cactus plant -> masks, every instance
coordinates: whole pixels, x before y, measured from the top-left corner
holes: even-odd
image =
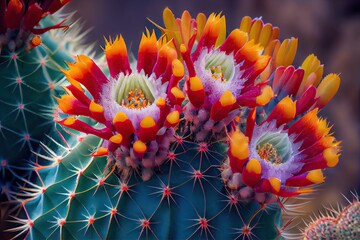
[[[188,142],[186,138],[181,144],[173,146],[166,163],[162,165],[149,181],[143,182],[140,176],[134,172],[130,179],[119,178],[115,165],[108,170],[106,157],[96,157],[92,155],[93,150],[102,145],[99,138],[89,135],[70,152],[58,161],[54,160],[53,165],[49,168],[38,169],[39,177],[38,185],[33,186],[34,190],[31,199],[24,202],[24,207],[28,217],[24,220],[22,230],[27,232],[28,239],[40,239],[44,238],[59,239],[115,239],[130,238],[171,239],[202,238],[219,239],[251,236],[263,239],[274,239],[278,234],[278,230],[281,226],[281,213],[277,205],[263,205],[253,202],[243,205],[237,197],[230,194],[219,177],[220,172],[218,168],[224,153],[224,145],[217,143],[210,143],[207,149],[203,151],[199,143]],[[266,232],[262,231],[266,227]]]
[[[1,159],[4,165],[17,163],[24,159],[28,159],[30,155],[30,151],[36,151],[38,147],[39,142],[43,140],[53,127],[54,109],[54,102],[53,95],[60,90],[60,83],[64,78],[59,68],[64,65],[64,61],[72,61],[75,50],[78,46],[75,39],[59,31],[48,31],[41,35],[34,35],[34,33],[42,33],[53,28],[60,25],[56,23],[60,21],[58,16],[49,15],[42,19],[39,23],[42,28],[33,27],[38,24],[32,17],[35,11],[54,13],[55,5],[60,4],[60,1],[54,1],[51,5],[49,0],[42,5],[37,3],[25,6],[21,1],[9,1],[6,13],[11,12],[12,6],[20,4],[22,8],[26,8],[24,17],[16,15],[20,22],[17,28],[9,26],[2,35],[0,62],[0,71],[2,78],[3,93],[0,98],[1,132]],[[32,28],[25,27],[31,23],[27,23],[31,21]],[[60,37],[63,41],[59,42]],[[7,23],[12,19],[8,19]],[[11,14],[4,14],[8,16]]]
[[[283,237],[286,224],[282,223],[281,198],[308,193],[300,187],[323,182],[322,169],[335,166],[338,161],[338,142],[330,136],[326,121],[317,118],[317,109],[329,101],[337,90],[339,78],[332,74],[322,85],[297,75],[291,64],[296,53],[297,39],[285,40],[281,45],[278,39],[279,29],[256,19],[244,18],[240,26],[227,36],[225,32],[225,17],[212,13],[207,20],[201,13],[195,20],[185,11],[181,19],[176,19],[168,8],[164,12],[165,28],[160,27],[164,34],[160,39],[147,29],[141,39],[136,66],[130,66],[126,45],[122,36],[107,40],[104,48],[109,74],[104,73],[92,59],[82,54],[62,70],[70,83],[65,89],[67,93],[57,98],[60,111],[65,117],[57,122],[65,127],[88,135],[64,154],[51,153],[50,157],[38,153],[38,157],[50,160],[50,164],[34,166],[38,181],[28,181],[23,193],[24,218],[15,218],[19,226],[8,230],[30,239],[46,238],[61,239],[97,238],[102,239],[139,238],[164,239],[209,238],[275,239]],[[315,88],[317,96],[312,98],[302,88]],[[292,100],[294,92],[299,94],[299,106]],[[295,83],[291,81],[288,72],[297,76]],[[282,96],[282,89],[291,96]],[[276,87],[274,92],[269,82]],[[310,137],[304,140],[304,134]]]
[[[0,66],[1,84],[3,91],[0,97],[0,139],[2,143],[0,147],[1,175],[1,186],[6,187],[13,176],[24,177],[29,174],[30,159],[33,152],[38,151],[40,141],[45,142],[47,137],[57,138],[57,130],[54,123],[54,117],[56,117],[56,102],[52,96],[62,93],[61,85],[65,79],[59,68],[64,66],[64,61],[73,61],[74,54],[80,49],[86,49],[81,46],[83,34],[79,34],[79,28],[72,29],[65,33],[58,30],[50,30],[57,28],[69,28],[65,24],[64,14],[59,13],[51,15],[69,1],[42,1],[31,3],[15,0],[10,0],[4,7],[5,13],[1,15],[5,19],[1,19]],[[7,1],[0,1],[4,5]],[[14,25],[15,21],[19,24]]]
[[[0,182],[1,192],[0,196],[1,204],[1,233],[7,224],[3,222],[14,209],[19,185],[23,184],[23,179],[29,179],[32,173],[32,166],[37,160],[32,153],[40,150],[40,142],[50,145],[53,139],[59,139],[58,131],[62,129],[55,127],[54,118],[56,114],[56,100],[52,97],[63,91],[61,87],[64,77],[59,68],[65,65],[64,61],[73,61],[73,57],[77,51],[86,52],[92,48],[85,49],[83,37],[86,32],[81,33],[77,23],[69,29],[68,23],[72,21],[72,15],[56,12],[70,1],[26,1],[12,0],[8,1],[2,0],[0,14],[0,69],[2,93],[0,97]],[[65,135],[69,142],[71,135]],[[54,151],[61,151],[61,148]]]
[[[348,239],[354,240],[359,239],[360,233],[360,204],[358,196],[354,195],[354,199],[352,202],[348,200],[349,205],[341,209],[329,209],[327,214],[319,217],[314,220],[310,223],[308,225],[304,231],[304,239]]]

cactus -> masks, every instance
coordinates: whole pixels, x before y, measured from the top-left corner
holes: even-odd
[[[262,239],[274,239],[278,234],[278,230],[281,226],[281,216],[279,207],[275,205],[263,205],[253,202],[243,205],[236,196],[231,195],[219,177],[220,172],[219,167],[225,150],[224,145],[219,143],[208,143],[207,149],[203,150],[203,144],[189,142],[185,138],[181,143],[173,145],[166,162],[158,170],[150,180],[145,182],[134,172],[130,178],[126,179],[118,176],[115,166],[107,169],[107,157],[92,157],[92,151],[102,145],[100,139],[89,135],[70,152],[61,157],[61,161],[54,161],[51,167],[38,170],[39,179],[38,184],[33,186],[32,197],[24,202],[24,207],[28,217],[23,222],[23,231],[28,231],[27,235],[28,239],[40,239],[44,238],[59,239],[120,239],[124,238],[177,239],[193,238],[228,239],[253,236]],[[267,229],[265,234],[262,228]]]
[[[146,30],[140,41],[137,64],[130,65],[125,41],[122,36],[107,40],[104,48],[109,74],[105,73],[91,58],[84,55],[78,56],[62,70],[70,83],[65,89],[66,93],[57,98],[61,118],[57,122],[65,128],[88,135],[62,153],[44,146],[49,155],[37,154],[39,159],[47,159],[51,163],[35,165],[34,169],[38,181],[26,181],[27,185],[20,194],[25,215],[16,219],[18,226],[8,230],[28,239],[50,238],[55,239],[119,239],[123,238],[178,239],[194,238],[231,239],[269,239],[282,238],[288,223],[283,224],[281,199],[311,192],[311,188],[301,188],[324,182],[322,169],[335,166],[338,162],[339,144],[329,133],[327,122],[317,116],[318,110],[334,96],[340,80],[337,75],[331,75],[319,85],[298,74],[291,65],[296,52],[297,40],[286,40],[281,45],[278,39],[279,29],[271,25],[245,17],[239,27],[226,36],[224,15],[211,14],[208,19],[201,13],[195,20],[185,11],[181,19],[176,19],[169,9],[164,10],[165,28],[160,27],[164,35],[157,40],[154,31]],[[315,97],[303,90],[307,88],[317,92]],[[60,142],[52,147],[61,148]],[[275,92],[267,82],[272,82]],[[292,96],[282,96],[283,92]]]
[[[328,215],[323,216],[317,218],[310,223],[308,225],[304,231],[304,239],[348,239],[354,240],[359,239],[360,235],[360,203],[358,197],[354,195],[354,199],[352,202],[348,201],[349,205],[339,210],[332,209],[328,211]]]
[[[1,111],[1,143],[1,159],[4,165],[9,164],[13,164],[24,159],[28,159],[30,155],[30,151],[36,151],[38,147],[39,142],[45,138],[45,134],[50,133],[52,128],[54,128],[54,96],[61,90],[61,82],[64,78],[59,68],[65,65],[65,61],[73,61],[74,49],[79,47],[76,43],[77,40],[66,34],[56,31],[49,31],[40,36],[34,36],[30,43],[37,39],[39,45],[31,47],[25,44],[11,51],[7,46],[2,48],[0,59],[0,73],[2,77],[3,92],[0,97]],[[41,26],[49,26],[58,21],[58,17],[49,15],[40,21]],[[59,39],[64,40],[59,43]]]
[[[73,20],[70,14],[54,13],[69,1],[22,1],[14,0],[6,1],[0,1],[1,8],[0,21],[0,69],[2,93],[0,97],[0,180],[1,192],[0,196],[1,204],[1,233],[8,224],[4,222],[10,213],[16,214],[16,196],[19,185],[23,185],[23,180],[31,178],[32,166],[37,160],[32,153],[41,151],[40,142],[49,145],[53,144],[51,139],[59,139],[58,131],[62,131],[61,128],[55,126],[54,119],[56,115],[56,102],[53,96],[63,92],[61,86],[65,79],[59,68],[65,66],[65,61],[73,61],[73,56],[78,51],[84,52],[92,48],[85,50],[83,37],[86,32],[80,34],[80,29],[76,25],[70,29],[66,24]],[[68,141],[72,142],[70,135],[65,134]],[[56,153],[63,149],[55,149]],[[67,32],[57,29],[64,28]]]
[[[78,28],[72,29],[65,33],[61,31],[50,29],[62,27],[65,20],[61,14],[48,15],[40,20],[39,24],[33,21],[37,20],[32,16],[40,11],[52,13],[68,2],[50,1],[22,6],[23,2],[12,0],[8,4],[6,17],[20,21],[20,26],[5,26],[5,32],[1,34],[1,41],[0,68],[2,92],[0,99],[0,138],[1,144],[0,148],[1,174],[1,186],[8,188],[8,181],[14,177],[22,178],[30,174],[29,162],[33,152],[38,151],[40,142],[47,142],[48,137],[57,139],[58,134],[54,122],[56,115],[56,102],[53,96],[62,92],[61,85],[65,79],[59,68],[64,66],[66,61],[73,61],[74,54],[80,49],[85,49],[81,44],[83,40]],[[25,8],[24,17],[20,15],[12,16],[10,9],[14,10],[14,6]]]

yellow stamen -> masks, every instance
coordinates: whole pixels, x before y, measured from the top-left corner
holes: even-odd
[[[270,161],[271,163],[280,164],[282,163],[277,153],[277,150],[272,144],[266,143],[261,146],[258,145],[256,148],[257,150],[257,152],[260,158],[267,161]]]
[[[226,82],[226,80],[222,71],[222,70],[221,66],[212,66],[210,69],[211,75],[212,73],[212,78],[215,80],[221,80],[221,82]]]
[[[139,109],[144,108],[151,105],[151,101],[148,100],[145,96],[142,90],[138,90],[137,88],[133,89],[135,90],[129,91],[127,99],[128,101],[124,106],[131,109]]]

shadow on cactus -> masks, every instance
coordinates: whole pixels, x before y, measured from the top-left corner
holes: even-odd
[[[329,133],[326,121],[318,118],[317,113],[332,97],[337,90],[340,79],[335,74],[320,83],[314,80],[319,65],[317,61],[309,63],[307,76],[302,69],[296,71],[291,65],[296,53],[297,40],[292,39],[279,43],[279,29],[257,19],[243,18],[240,27],[226,36],[225,16],[211,14],[207,19],[202,13],[194,20],[187,11],[177,20],[169,9],[165,9],[163,35],[158,39],[153,32],[146,30],[140,42],[136,66],[130,65],[126,45],[122,36],[107,40],[104,49],[109,71],[108,77],[90,57],[81,55],[63,71],[69,82],[65,94],[57,99],[62,113],[68,116],[58,122],[62,126],[89,135],[63,155],[39,156],[50,160],[53,164],[37,167],[38,182],[28,182],[23,203],[26,217],[16,219],[20,226],[9,230],[32,239],[46,238],[59,239],[119,239],[123,238],[178,239],[202,238],[211,239],[272,239],[286,237],[287,222],[282,223],[282,198],[311,192],[302,188],[323,182],[322,169],[335,166],[338,162],[339,144]],[[315,95],[310,95],[306,89],[315,89]]]

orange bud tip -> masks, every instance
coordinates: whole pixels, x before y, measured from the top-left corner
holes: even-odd
[[[269,182],[276,193],[278,193],[280,191],[281,185],[281,181],[277,178],[271,178],[270,177]]]
[[[315,184],[323,183],[325,181],[325,177],[323,175],[322,171],[319,169],[315,170],[313,170],[308,173],[306,177],[306,179],[310,181]]]
[[[257,159],[252,159],[247,163],[246,168],[248,172],[257,174],[261,174],[262,169],[260,163]]]
[[[63,123],[64,125],[69,126],[73,125],[76,121],[76,118],[74,117],[70,117],[66,119]]]
[[[108,140],[115,144],[121,144],[123,139],[122,135],[120,134],[118,134],[113,136]]]
[[[184,66],[180,60],[176,59],[174,61],[173,59],[172,66],[172,71],[174,76],[177,77],[182,78],[184,76],[184,72],[185,72]]]
[[[334,97],[338,90],[340,85],[340,79],[339,75],[335,74],[329,74],[322,80],[317,89],[316,93],[316,97],[319,97],[317,104],[318,107],[321,108],[323,107]]]
[[[167,122],[169,126],[173,127],[177,125],[179,123],[180,119],[180,115],[179,111],[174,111],[170,113],[169,113],[166,118],[166,122]]]
[[[339,151],[337,147],[331,147],[333,148],[328,148],[324,150],[323,154],[324,158],[326,161],[328,167],[334,167],[338,164],[339,160],[339,156],[338,151]]]
[[[94,113],[103,113],[104,111],[102,106],[96,103],[92,100],[89,107],[90,111]]]
[[[161,108],[165,107],[166,103],[166,100],[164,98],[160,98],[156,101],[156,105],[160,108]]]
[[[30,42],[30,49],[32,49],[38,46],[42,43],[41,37],[37,35],[33,37]]]
[[[190,81],[190,90],[193,91],[198,91],[203,90],[203,85],[199,77],[197,76],[193,77],[191,77],[189,81]]]
[[[230,90],[226,90],[222,95],[219,101],[220,101],[220,103],[223,107],[228,106],[232,106],[236,101],[236,99]]]
[[[187,49],[185,45],[183,44],[181,44],[180,47],[180,51],[182,54],[186,53]]]
[[[310,188],[303,188],[305,189],[300,189],[296,191],[297,192],[295,193],[302,194],[312,193],[314,190]]]
[[[272,98],[274,97],[274,93],[272,89],[269,85],[265,85],[262,89],[261,92],[261,96],[260,94],[257,98],[256,96],[256,104],[259,106],[264,106],[269,103]]]
[[[142,155],[146,152],[147,148],[146,144],[140,140],[137,140],[133,145],[134,152],[138,154]]]
[[[151,116],[147,116],[141,121],[140,126],[143,128],[151,128],[155,126],[156,124],[154,120]]]
[[[173,102],[175,103],[173,104],[181,105],[183,101],[185,98],[185,94],[177,87],[172,87],[170,91],[174,98],[175,98]]]
[[[103,147],[101,147],[98,149],[93,153],[92,152],[92,156],[96,157],[103,156],[107,156],[108,154],[108,149]]]
[[[115,116],[113,120],[114,123],[121,122],[125,122],[128,118],[126,114],[122,112],[118,112]]]

